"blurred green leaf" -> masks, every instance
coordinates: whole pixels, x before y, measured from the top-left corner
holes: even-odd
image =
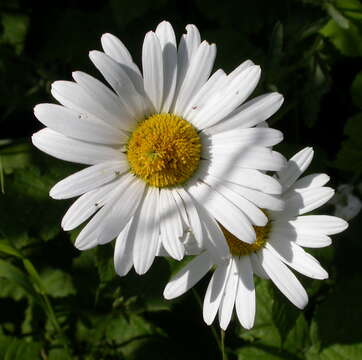
[[[70,295],[74,295],[76,291],[73,282],[72,277],[68,274],[61,270],[57,269],[52,269],[48,268],[40,273],[41,280],[45,290],[46,294],[47,294],[53,297],[65,297]]]
[[[335,0],[335,5],[339,10],[339,11],[343,12],[344,16],[350,19],[357,20],[362,20],[362,5],[360,1],[358,0]]]
[[[247,346],[237,350],[238,358],[238,360],[290,360],[299,359],[289,355],[288,353],[284,353],[281,351],[276,350],[272,348],[268,351],[268,350],[256,347],[251,346]]]
[[[357,360],[362,359],[362,343],[357,344],[345,345],[335,344],[326,348],[320,353],[316,355],[311,355],[307,356],[306,360]]]
[[[50,349],[47,360],[71,360],[71,358],[66,350],[61,348]]]
[[[39,360],[40,358],[41,344],[39,343],[22,340],[5,336],[0,336],[0,355],[3,360]]]
[[[22,143],[9,146],[0,147],[0,155],[3,169],[5,174],[10,174],[16,169],[23,169],[29,165],[30,157],[30,148],[31,150],[30,144],[26,143]]]
[[[339,26],[334,20],[330,20],[323,29],[321,29],[320,33],[329,39],[334,45],[343,55],[350,56],[362,56],[362,42],[360,41],[361,37],[361,30],[360,25],[350,23],[349,29],[344,29]]]
[[[348,29],[349,27],[349,22],[337,8],[331,3],[326,3],[326,9],[329,14],[340,27],[344,29]]]
[[[362,170],[362,112],[348,119],[348,120],[344,130],[345,135],[347,135],[347,139],[342,142],[342,147],[338,154],[334,165],[340,169],[352,171],[361,172]]]
[[[3,43],[9,44],[13,46],[19,55],[22,51],[24,46],[24,42],[27,31],[29,24],[29,19],[26,15],[6,13],[1,13],[1,21],[3,29],[3,33],[0,38],[0,44]]]
[[[362,300],[362,285],[357,275],[354,278],[346,279],[337,283],[335,290],[330,294],[326,300],[317,307],[315,317],[318,334],[323,348],[335,343],[340,343],[353,344],[361,341],[360,325],[362,322],[362,310],[361,306]]]
[[[37,295],[34,290],[32,283],[30,282],[28,278],[23,271],[18,268],[10,263],[4,260],[0,259],[0,277],[3,277],[13,282],[25,290],[28,294],[36,299]]]
[[[358,108],[362,109],[362,72],[359,72],[356,76],[352,84],[351,89],[352,100],[353,100],[355,106],[360,107]]]

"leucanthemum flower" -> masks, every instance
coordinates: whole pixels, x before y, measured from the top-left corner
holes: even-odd
[[[56,81],[52,86],[52,95],[61,104],[39,104],[34,109],[35,116],[47,127],[32,136],[33,144],[41,150],[57,158],[90,166],[58,182],[49,193],[55,200],[80,196],[71,206],[62,220],[63,230],[71,230],[90,219],[76,239],[75,246],[82,250],[117,239],[114,253],[116,272],[123,276],[134,266],[137,273],[142,274],[148,270],[157,254],[165,253],[178,260],[182,259],[191,233],[198,247],[214,249],[221,256],[227,252],[225,242],[221,240],[217,221],[232,234],[248,243],[255,242],[256,236],[253,226],[265,226],[268,220],[261,207],[273,210],[281,209],[283,203],[275,196],[281,192],[280,183],[263,172],[279,170],[285,165],[285,159],[270,148],[282,140],[281,131],[258,126],[278,110],[284,99],[278,92],[263,95],[244,103],[257,85],[260,75],[260,67],[247,60],[228,75],[220,69],[211,74],[216,53],[216,46],[200,40],[200,35],[195,25],[188,25],[177,48],[174,31],[168,22],[161,22],[156,30],[146,34],[142,51],[142,73],[121,41],[111,34],[103,35],[101,41],[104,52],[90,51],[90,58],[112,89],[90,75],[78,71],[73,73],[74,81]]]
[[[285,208],[281,211],[264,211],[269,220],[265,226],[255,226],[257,237],[256,242],[250,244],[238,239],[221,225],[229,250],[229,255],[227,259],[218,258],[212,253],[206,251],[197,256],[180,271],[167,285],[164,291],[165,298],[172,299],[184,293],[198,282],[212,267],[216,266],[205,295],[203,306],[203,316],[206,323],[210,325],[218,312],[221,329],[226,329],[230,321],[235,306],[237,317],[244,328],[249,329],[253,326],[255,314],[255,292],[253,274],[265,279],[271,279],[283,294],[296,306],[301,309],[305,307],[308,301],[307,293],[289,267],[304,275],[314,279],[325,279],[329,276],[317,260],[308,253],[301,247],[318,248],[332,244],[329,235],[338,233],[346,229],[348,225],[345,221],[337,217],[321,215],[303,215],[326,203],[334,194],[333,189],[324,186],[330,178],[325,174],[313,174],[298,179],[309,165],[313,157],[313,149],[305,148],[290,159],[286,167],[276,175],[283,187],[282,198],[285,202]]]

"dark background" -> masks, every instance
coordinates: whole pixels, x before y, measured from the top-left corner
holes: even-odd
[[[313,146],[316,153],[310,171],[327,172],[334,188],[347,183],[348,191],[338,191],[334,201],[344,208],[350,206],[350,196],[361,198],[362,142],[362,80],[361,67],[362,45],[362,14],[359,2],[352,0],[325,1],[321,0],[185,1],[147,0],[69,1],[55,2],[2,0],[0,4],[0,181],[0,355],[5,359],[182,359],[221,358],[217,343],[220,339],[218,324],[209,329],[203,322],[198,298],[202,299],[207,279],[178,301],[168,302],[162,300],[162,290],[171,273],[179,265],[163,259],[158,260],[149,273],[141,278],[133,274],[121,279],[114,275],[111,244],[81,254],[71,246],[77,232],[63,233],[60,228],[61,217],[70,202],[49,200],[48,191],[52,185],[78,168],[42,154],[31,146],[29,136],[42,127],[33,116],[32,109],[37,103],[52,102],[49,85],[56,80],[71,80],[71,71],[82,70],[100,78],[88,59],[88,51],[100,48],[100,36],[106,32],[116,34],[126,45],[139,65],[144,34],[163,20],[171,21],[178,39],[189,22],[197,25],[203,39],[216,43],[218,51],[215,67],[230,71],[248,58],[261,65],[263,76],[254,95],[277,90],[285,96],[284,106],[268,123],[284,132],[285,140],[277,149],[288,157],[306,146]],[[312,300],[304,312],[297,311],[267,283],[258,281],[257,325],[248,333],[234,320],[226,333],[227,356],[231,359],[291,359],[354,360],[362,359],[361,309],[362,295],[360,260],[362,252],[360,227],[361,215],[353,218],[347,231],[335,237],[334,247],[312,251],[331,274],[325,283],[303,279]],[[322,211],[333,215],[336,206],[328,205]]]

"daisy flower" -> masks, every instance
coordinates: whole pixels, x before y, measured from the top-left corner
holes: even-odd
[[[253,326],[255,314],[255,292],[253,274],[265,279],[271,279],[281,292],[296,306],[302,310],[307,304],[309,298],[304,288],[289,267],[304,275],[314,279],[325,279],[329,276],[317,260],[308,253],[301,247],[318,248],[332,244],[329,235],[341,232],[347,228],[348,224],[338,217],[322,215],[303,215],[326,203],[334,194],[333,189],[323,186],[330,180],[326,174],[313,174],[298,179],[309,165],[313,157],[313,148],[305,148],[290,159],[286,167],[278,173],[277,177],[283,188],[282,198],[285,202],[285,208],[281,211],[264,211],[269,220],[265,226],[255,226],[256,236],[256,241],[250,244],[238,239],[221,225],[222,230],[229,248],[229,256],[225,259],[215,257],[215,253],[203,252],[197,256],[174,277],[167,285],[164,291],[165,298],[172,299],[184,293],[199,281],[212,267],[216,266],[205,295],[203,306],[203,316],[206,323],[210,326],[218,312],[221,329],[226,329],[230,321],[235,306],[237,317],[244,328],[249,329]]]
[[[76,240],[75,245],[81,251],[116,239],[114,258],[117,274],[124,275],[134,266],[137,273],[142,274],[148,270],[157,254],[165,252],[177,260],[183,259],[188,234],[192,233],[199,246],[207,247],[213,241],[220,255],[228,249],[219,238],[216,221],[231,233],[249,243],[255,242],[256,236],[253,226],[265,226],[268,217],[258,207],[276,210],[281,209],[281,202],[275,195],[281,192],[281,185],[263,171],[280,170],[285,164],[285,158],[270,148],[282,140],[281,132],[274,129],[257,127],[278,110],[284,99],[279,93],[269,93],[245,102],[257,85],[260,75],[260,68],[248,59],[229,74],[220,69],[211,74],[216,53],[216,46],[200,40],[199,30],[193,25],[188,25],[177,47],[173,27],[165,20],[145,36],[142,52],[142,73],[121,41],[111,34],[104,34],[101,39],[103,51],[91,51],[89,57],[112,89],[90,75],[77,71],[72,74],[75,81],[57,81],[52,84],[51,93],[60,104],[39,104],[34,109],[35,117],[47,127],[32,135],[33,144],[42,151],[62,160],[88,165],[88,167],[60,181],[50,191],[50,196],[58,200],[80,196],[71,206],[62,220],[63,230],[71,230],[88,220]],[[204,244],[205,233],[210,241]]]

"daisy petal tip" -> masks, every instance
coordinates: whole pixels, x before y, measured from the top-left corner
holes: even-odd
[[[57,190],[55,186],[51,188],[49,192],[49,196],[54,199],[59,199],[57,195]]]
[[[165,20],[164,20],[160,22],[157,27],[158,28],[163,26],[172,27],[172,26],[169,21]]]
[[[171,287],[168,285],[167,284],[163,292],[163,297],[167,300],[171,300],[175,298],[176,297],[173,292]]]
[[[341,232],[345,231],[349,226],[349,223],[343,219],[340,219],[341,223]]]
[[[41,105],[43,104],[38,104],[34,106],[33,111],[34,114],[37,118],[38,116],[38,115],[41,110],[42,106]]]
[[[107,33],[103,33],[101,36],[101,41],[108,40],[106,39],[110,39],[115,36],[111,35],[113,34]]]
[[[253,328],[254,324],[254,320],[247,320],[249,321],[245,321],[240,325],[242,325],[244,329],[249,330]]]
[[[87,250],[93,247],[94,246],[92,246],[86,242],[82,241],[80,241],[76,240],[74,244],[74,245],[78,250],[82,251]]]

